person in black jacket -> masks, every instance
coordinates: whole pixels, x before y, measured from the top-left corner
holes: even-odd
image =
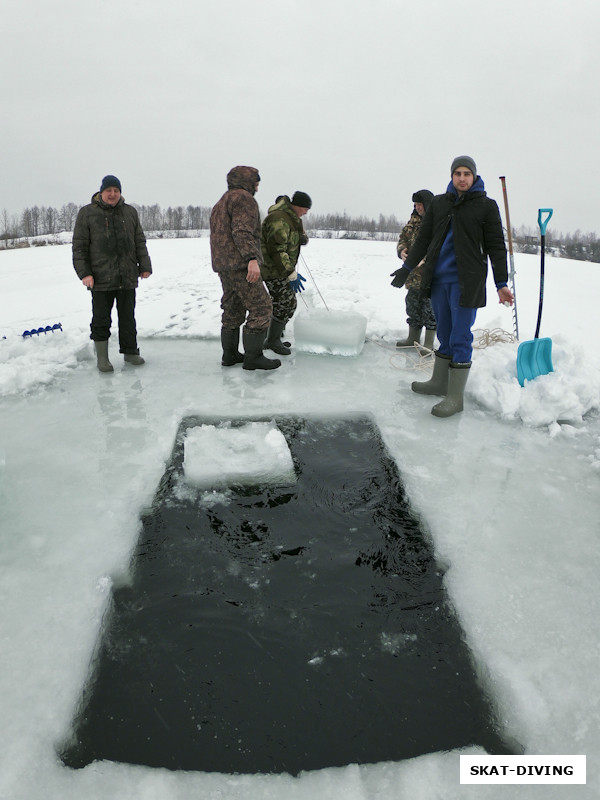
[[[463,397],[471,363],[473,337],[471,330],[475,321],[477,309],[486,305],[486,282],[489,257],[500,303],[513,304],[513,295],[507,285],[507,255],[499,209],[495,201],[487,197],[483,180],[477,173],[476,163],[470,156],[458,156],[451,164],[451,178],[446,193],[434,197],[423,220],[417,237],[403,266],[411,272],[426,255],[421,284],[421,292],[430,297],[437,323],[437,335],[440,345],[435,354],[433,375],[428,382],[413,382],[411,390],[423,394],[443,396],[443,400],[432,408],[432,415],[447,417],[463,410]]]
[[[145,360],[139,354],[135,316],[136,290],[139,278],[148,278],[152,272],[151,261],[147,250],[146,239],[135,208],[125,203],[121,193],[121,183],[114,175],[108,175],[103,178],[100,190],[92,198],[91,203],[81,208],[78,214],[73,234],[72,247],[74,268],[83,285],[92,293],[92,317],[90,338],[95,342],[98,369],[103,372],[113,372],[113,367],[108,358],[108,342],[110,335],[112,308],[116,300],[117,309],[120,352],[124,354],[124,361],[134,365],[143,365]]]

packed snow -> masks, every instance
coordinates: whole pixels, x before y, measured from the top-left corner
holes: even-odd
[[[211,269],[207,238],[148,241],[155,273],[138,289],[137,320],[144,367],[124,365],[114,337],[109,350],[116,372],[99,374],[89,339],[90,297],[73,272],[68,244],[0,252],[0,503],[0,601],[2,605],[0,667],[0,797],[12,800],[129,798],[171,800],[190,798],[318,800],[336,799],[532,798],[597,797],[600,793],[600,677],[598,671],[598,485],[600,481],[600,359],[593,331],[600,265],[547,257],[541,335],[552,338],[554,371],[519,387],[511,310],[500,305],[490,279],[487,306],[478,313],[474,356],[462,414],[440,420],[429,413],[436,399],[412,393],[410,383],[427,375],[432,363],[413,348],[397,351],[395,341],[406,334],[405,291],[390,287],[390,273],[398,267],[394,243],[315,239],[304,249],[306,289],[299,297],[298,321],[320,310],[366,318],[366,340],[359,355],[345,356],[296,351],[293,324],[285,331],[294,351],[269,373],[220,367],[220,283]],[[460,786],[458,752],[436,753],[405,762],[355,765],[292,776],[180,773],[101,761],[81,770],[66,770],[55,753],[69,730],[100,632],[112,586],[126,580],[130,557],[140,530],[140,514],[150,504],[172,448],[178,424],[188,414],[234,420],[284,414],[335,418],[370,413],[400,471],[412,506],[430,537],[482,680],[497,706],[504,734],[530,754],[587,754],[587,785],[568,790],[560,786]],[[195,472],[194,446],[214,450],[213,472],[234,472],[238,448],[255,447],[288,468],[274,429],[251,432],[247,440],[216,441],[216,429],[190,441],[189,480],[203,482],[209,477]],[[538,310],[540,256],[515,254],[517,309],[521,342],[533,338]],[[22,337],[23,332],[60,324],[62,329]]]

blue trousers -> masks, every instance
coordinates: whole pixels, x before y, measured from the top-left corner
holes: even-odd
[[[439,352],[444,355],[450,356],[455,363],[467,363],[471,361],[473,336],[471,330],[476,318],[477,308],[460,307],[460,287],[458,283],[433,283],[431,291],[431,301],[437,323],[437,337],[440,343]]]

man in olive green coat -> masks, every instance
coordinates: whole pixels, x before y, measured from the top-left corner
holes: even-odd
[[[301,218],[307,214],[312,204],[311,198],[304,192],[296,191],[291,199],[286,195],[279,197],[269,209],[261,229],[261,246],[263,261],[261,268],[261,276],[267,286],[273,302],[273,314],[264,346],[281,355],[289,355],[292,351],[280,339],[286,325],[293,316],[297,307],[296,293],[302,291],[304,279],[296,270],[301,246],[308,243]]]
[[[116,300],[117,308],[120,352],[124,354],[124,361],[134,365],[141,365],[145,361],[139,354],[135,316],[136,290],[139,278],[148,278],[152,272],[151,261],[147,249],[146,240],[136,209],[126,204],[121,194],[121,183],[114,175],[106,175],[103,180],[99,192],[93,195],[91,203],[81,208],[77,217],[73,235],[72,246],[74,269],[84,285],[92,293],[92,317],[90,338],[94,341],[97,357],[98,369],[103,372],[113,372],[113,367],[108,358],[108,341],[110,334],[112,307]]]

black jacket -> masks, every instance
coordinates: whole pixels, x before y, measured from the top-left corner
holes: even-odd
[[[491,262],[496,285],[506,283],[508,275],[506,249],[500,214],[496,202],[487,197],[482,179],[478,177],[471,190],[459,197],[451,183],[446,193],[434,197],[423,219],[416,239],[410,250],[404,266],[411,270],[427,255],[421,285],[421,293],[431,296],[431,289],[435,268],[441,248],[452,223],[454,244],[461,293],[460,306],[474,308],[486,306],[487,258]]]
[[[145,236],[136,209],[125,203],[122,196],[115,207],[105,204],[98,193],[93,196],[91,203],[81,208],[77,217],[72,240],[73,264],[76,272],[80,279],[90,275],[94,276],[94,290],[132,289],[137,287],[139,275],[145,272],[152,273],[151,261],[147,249]]]

